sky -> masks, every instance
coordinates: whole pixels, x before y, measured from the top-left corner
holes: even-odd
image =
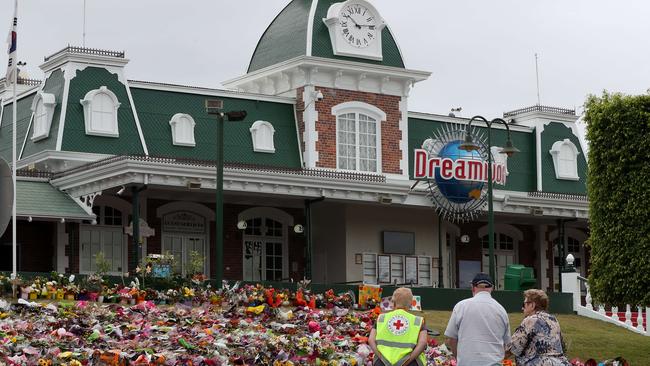
[[[453,108],[461,107],[460,117],[482,115],[488,118],[501,117],[503,112],[537,104],[535,53],[538,53],[540,104],[566,108],[577,108],[579,115],[587,96],[604,90],[640,95],[650,88],[650,1],[640,0],[370,0],[384,17],[400,46],[407,68],[432,72],[429,80],[416,84],[409,100],[410,111],[446,114]],[[86,0],[86,47],[124,51],[130,61],[126,71],[128,79],[220,88],[222,82],[244,74],[260,36],[289,0]],[[83,45],[83,0],[19,0],[18,56],[28,64],[23,70],[32,78],[43,78],[39,66],[47,56],[68,45]],[[5,23],[8,31],[13,11],[13,0],[0,0],[0,26]],[[2,54],[0,61],[6,65],[7,55]]]

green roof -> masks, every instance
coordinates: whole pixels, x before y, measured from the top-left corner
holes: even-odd
[[[134,116],[128,96],[126,86],[118,80],[118,76],[103,68],[95,67],[88,67],[83,70],[78,70],[70,82],[66,111],[65,124],[61,150],[66,151],[120,155],[137,154],[144,154],[144,150],[139,136]],[[86,135],[85,130],[83,106],[80,102],[88,92],[99,88],[105,86],[114,93],[121,104],[118,110],[119,138]]]
[[[131,91],[150,156],[176,157],[203,160],[216,160],[216,117],[207,113],[204,106],[206,99],[214,99],[215,96],[132,87]],[[224,110],[245,110],[247,114],[246,120],[239,122],[225,122],[224,160],[228,163],[234,163],[291,168],[301,168],[301,163],[293,104],[227,97],[219,97],[223,102]],[[190,115],[196,123],[194,130],[196,146],[190,147],[173,145],[170,121],[177,112]],[[274,141],[275,153],[254,152],[250,129],[253,123],[259,120],[267,121],[272,124],[275,130]]]
[[[579,138],[573,134],[572,129],[559,122],[552,122],[546,125],[541,135],[541,143],[542,183],[544,192],[579,194],[583,195],[587,193],[586,183],[587,179],[587,163],[585,153],[582,149]],[[557,179],[552,155],[549,152],[555,142],[564,140],[568,138],[578,149],[579,154],[577,158],[578,162],[578,172],[579,180],[575,181]]]
[[[34,142],[31,139],[32,133],[34,126],[31,125],[25,140],[25,146],[21,158],[24,158],[45,150],[56,150],[56,146],[58,134],[62,105],[63,93],[65,82],[63,71],[61,69],[54,71],[46,81],[44,86],[42,92],[53,94],[55,97],[56,106],[54,111],[49,135],[47,138]]]
[[[12,159],[12,153],[13,115],[13,103],[9,103],[4,105],[0,127],[0,157],[4,158],[7,162],[11,163]],[[32,112],[30,108],[36,93],[35,92],[21,98],[17,102],[17,154],[17,160],[31,119]]]
[[[40,218],[61,218],[87,220],[94,220],[93,216],[87,213],[67,194],[58,190],[47,182],[27,181],[18,180],[16,183],[17,188],[16,193],[16,207],[17,215],[22,216],[30,216]]]
[[[311,0],[294,0],[285,7],[277,16],[269,26],[260,39],[252,57],[248,70],[250,72],[306,54],[307,38],[307,29],[311,4]]]
[[[292,0],[272,22],[260,39],[251,59],[248,73],[300,56],[307,55],[307,41],[310,11],[313,0]],[[332,4],[342,2],[339,0],[319,0],[313,19],[311,56],[350,61],[362,63],[404,68],[404,63],[397,43],[390,31],[389,27],[385,27],[382,34],[383,61],[376,61],[351,57],[338,56],[334,55],[328,29],[322,19],[327,17],[327,11]]]
[[[508,169],[509,173],[506,186],[497,188],[512,191],[529,192],[536,191],[536,181],[535,134],[530,132],[512,131],[511,134],[514,146],[518,148],[520,152],[508,158]],[[425,140],[433,136],[433,132],[438,130],[448,123],[440,121],[416,118],[409,118],[409,177],[413,180],[413,168],[414,150],[420,148]],[[506,130],[501,129],[492,129],[492,146],[504,146],[507,138]],[[485,129],[484,127],[476,126],[477,129]]]

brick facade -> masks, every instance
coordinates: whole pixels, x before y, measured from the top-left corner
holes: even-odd
[[[487,224],[484,222],[474,222],[460,225],[460,230],[462,234],[466,234],[470,236],[470,242],[467,244],[458,244],[456,247],[456,263],[452,264],[456,267],[456,281],[459,281],[458,276],[459,272],[458,263],[459,260],[477,261],[482,261],[483,255],[483,251],[481,243],[481,239],[478,235],[478,230]],[[535,261],[537,255],[535,247],[536,233],[533,227],[524,225],[512,225],[523,232],[523,240],[519,240],[515,254],[514,263],[534,268],[534,272],[537,273],[537,265]],[[494,231],[498,234],[498,229]]]
[[[401,97],[365,92],[336,89],[321,87],[316,87],[324,96],[323,100],[315,102],[315,107],[318,113],[318,120],[316,124],[316,130],[318,134],[318,140],[315,147],[319,157],[316,167],[337,169],[336,142],[336,116],[332,115],[332,107],[347,102],[362,102],[375,106],[386,113],[386,121],[381,121],[381,149],[382,173],[395,174],[402,174],[400,167],[400,161],[402,157],[402,152],[400,148],[400,142],[402,138],[402,133],[399,126],[401,116],[400,107]],[[302,101],[303,87],[297,90],[298,102],[297,106],[298,110],[304,109]],[[304,122],[299,112],[298,123],[301,139],[304,131]]]
[[[306,150],[306,144],[304,139],[305,125],[304,118],[303,114],[305,109],[305,105],[303,96],[304,92],[304,87],[299,87],[296,92],[296,111],[297,111],[296,115],[299,135],[300,150],[303,155],[303,157]]]
[[[239,280],[243,278],[243,231],[237,228],[238,215],[242,212],[255,206],[233,205],[225,204],[224,209],[224,279]],[[295,234],[291,228],[287,228],[288,257],[289,277],[296,279],[304,277],[306,237],[301,234]],[[162,253],[162,220],[156,216],[156,210],[161,206],[171,202],[162,200],[147,199],[148,222],[149,226],[155,229],[156,235],[147,239],[147,253]],[[210,276],[214,277],[216,270],[214,263],[216,253],[215,221],[209,221],[207,225],[210,259]],[[278,208],[293,216],[295,223],[304,223],[305,218],[303,209],[287,208]],[[215,207],[211,204],[199,203],[214,211]],[[297,270],[293,272],[292,263],[297,263]]]

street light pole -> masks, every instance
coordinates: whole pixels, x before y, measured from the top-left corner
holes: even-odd
[[[215,221],[216,228],[215,232],[216,238],[216,259],[215,263],[216,269],[215,278],[217,287],[220,288],[223,280],[223,254],[224,250],[223,219],[223,180],[224,150],[223,146],[224,142],[224,112],[217,113],[217,140],[216,163],[216,212]]]
[[[487,126],[487,138],[488,172],[487,176],[488,192],[488,226],[489,236],[488,240],[489,246],[488,252],[489,258],[489,274],[493,281],[496,281],[495,273],[494,242],[494,222],[493,199],[492,165],[491,140],[491,130],[492,124],[496,122],[505,125],[507,132],[507,137],[506,146],[499,152],[511,156],[519,150],[514,147],[512,143],[509,126],[507,122],[500,118],[496,118],[490,121],[481,116],[474,116],[469,122],[467,126],[464,143],[461,144],[459,148],[463,150],[470,151],[479,150],[480,146],[473,142],[471,134],[471,125],[476,120],[483,121]]]
[[[215,227],[216,255],[215,262],[215,280],[218,287],[222,286],[224,265],[223,263],[224,243],[223,216],[223,207],[224,203],[223,194],[223,177],[224,155],[224,125],[226,118],[230,121],[241,121],[245,119],[247,115],[247,111],[239,111],[223,112],[223,101],[217,100],[209,99],[205,101],[206,113],[217,116],[217,129],[216,172]]]

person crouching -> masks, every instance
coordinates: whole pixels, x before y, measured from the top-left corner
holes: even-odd
[[[375,366],[403,366],[426,366],[426,358],[423,353],[427,344],[427,333],[423,317],[416,316],[406,312],[411,306],[413,298],[412,291],[408,288],[397,288],[392,295],[393,306],[395,310],[381,315],[377,318],[376,328],[372,329],[368,342],[375,355]]]

